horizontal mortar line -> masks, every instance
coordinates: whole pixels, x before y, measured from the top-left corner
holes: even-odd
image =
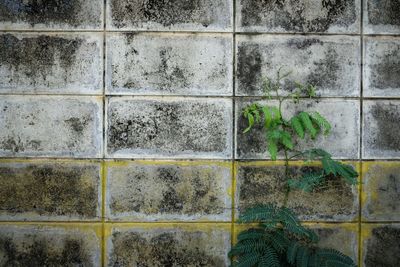
[[[361,224],[396,224],[400,223],[400,220],[394,221],[365,221],[361,220]]]
[[[105,224],[135,224],[140,225],[147,224],[145,225],[151,224],[155,225],[160,224],[225,224],[230,225],[232,221],[227,221],[0,221],[0,225],[14,224],[21,225],[47,224],[55,224],[53,225],[62,224],[90,224],[88,225],[94,224],[98,225]]]
[[[78,96],[101,97],[105,96],[102,93],[98,94],[87,94],[61,93],[0,93],[0,96],[39,96]]]
[[[27,224],[25,225],[34,224],[90,224],[102,224],[102,221],[76,221],[72,220],[68,221],[59,221],[53,220],[39,221],[31,220],[33,221],[23,220],[19,221],[17,220],[13,220],[11,221],[0,221],[0,225],[5,224]]]

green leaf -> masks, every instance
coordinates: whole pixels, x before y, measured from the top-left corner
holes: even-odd
[[[269,108],[264,106],[263,108],[262,106],[262,111],[264,114],[264,124],[267,129],[270,128],[273,118],[273,116]]]
[[[268,139],[267,142],[267,147],[269,154],[270,152],[271,160],[276,160],[277,158],[278,146],[276,141],[272,139]]]
[[[321,160],[323,168],[326,174],[332,174],[336,176],[337,175],[337,171],[335,162],[329,157],[324,156]]]
[[[300,119],[304,127],[310,135],[313,140],[316,136],[318,132],[317,129],[315,129],[310,118],[309,114],[305,112],[300,112],[298,116]]]
[[[288,181],[288,185],[292,188],[296,188],[302,190],[306,192],[311,192],[317,185],[321,184],[324,180],[325,176],[323,172],[315,172],[313,173],[308,173],[304,175],[298,179],[289,179]]]
[[[243,132],[243,133],[247,133],[252,127],[254,124],[254,117],[251,113],[247,113],[248,125],[248,126]]]
[[[297,116],[295,116],[290,120],[290,124],[292,128],[301,139],[304,139],[305,134],[304,131],[303,127],[300,120]]]
[[[317,112],[312,112],[310,113],[309,113],[312,120],[318,125],[320,129],[324,129],[324,135],[328,135],[331,129],[331,125],[330,124],[324,117]]]
[[[294,145],[292,141],[292,139],[290,133],[285,131],[282,131],[281,136],[281,143],[287,148],[291,150],[293,149]]]

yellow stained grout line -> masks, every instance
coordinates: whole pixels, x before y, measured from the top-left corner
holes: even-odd
[[[361,257],[362,253],[361,249],[362,245],[362,241],[361,237],[362,233],[362,222],[361,224],[362,219],[363,199],[363,186],[364,178],[363,176],[365,172],[364,171],[364,164],[362,160],[361,160],[359,164],[360,164],[359,173],[360,177],[359,178],[360,183],[359,184],[359,207],[358,226],[358,266],[360,266],[362,265],[362,261]],[[366,165],[365,165],[366,168],[368,166]]]
[[[166,165],[189,166],[193,166],[212,165],[224,167],[231,167],[231,160],[201,160],[203,159],[195,160],[180,160],[168,159],[164,160],[154,159],[156,160],[150,159],[142,159],[138,160],[132,159],[106,159],[105,162],[106,166],[110,167],[127,166],[131,164],[154,165]]]
[[[106,167],[105,162],[103,161],[101,166],[102,170],[102,181],[102,199],[101,204],[102,202],[102,229],[101,248],[101,256],[102,266],[105,266],[105,253],[106,255],[105,248],[105,223],[105,208],[106,188],[107,171]]]

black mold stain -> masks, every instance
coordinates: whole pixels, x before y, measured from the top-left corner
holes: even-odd
[[[378,148],[393,151],[400,151],[400,134],[399,136],[400,128],[400,113],[399,109],[396,105],[390,104],[384,104],[376,103],[371,109],[371,114],[374,120],[377,124],[376,133],[371,141],[372,142],[370,145],[375,148]]]
[[[381,178],[385,178],[386,181],[378,187],[378,194],[385,197],[379,198],[379,202],[383,204],[384,204],[385,210],[390,210],[394,212],[398,211],[399,205],[398,207],[398,202],[400,199],[400,177],[396,174],[391,174],[387,177],[379,177]],[[369,208],[369,212],[373,213],[378,211],[371,210],[371,207],[367,207]]]
[[[383,24],[388,25],[393,25],[400,26],[400,2],[397,0],[368,0],[367,6],[368,18],[369,23],[375,25]]]
[[[93,18],[91,16],[79,17],[79,11],[82,9],[81,0],[55,0],[51,1],[37,0],[4,0],[0,2],[0,21],[4,21],[16,23],[21,21],[26,22],[33,26],[36,24],[60,23],[70,25],[76,27],[86,22],[99,23],[100,21],[100,16]]]
[[[146,22],[151,22],[158,23],[166,27],[182,23],[199,23],[206,27],[213,23],[213,19],[208,16],[206,12],[208,4],[207,1],[197,0],[182,0],[178,1],[158,0],[128,0],[124,1],[111,1],[111,7],[114,26],[123,27],[127,26],[127,23],[135,25],[140,25]]]
[[[324,58],[313,63],[314,69],[313,67],[313,72],[308,75],[306,79],[306,84],[311,84],[317,87],[327,87],[336,88],[339,79],[338,74],[341,65],[338,59],[338,53],[334,49],[330,48],[324,52]]]
[[[96,185],[88,185],[82,182],[83,177],[89,173],[98,175],[98,171],[96,167],[85,167],[51,166],[47,165],[41,166],[30,165],[23,168],[0,167],[0,179],[1,183],[0,192],[0,211],[16,214],[27,212],[34,212],[44,216],[72,216],[77,215],[92,218],[97,216],[98,191],[97,186],[98,181],[95,182]]]
[[[113,233],[113,253],[111,257],[110,266],[118,267],[127,266],[187,266],[226,266],[223,257],[219,256],[210,255],[210,251],[204,250],[201,246],[195,245],[185,242],[182,243],[173,233],[165,232],[156,235],[150,238],[146,238],[137,233]],[[188,233],[184,236],[189,240],[193,240],[196,245],[197,241],[201,237],[201,233],[193,232],[195,233]],[[204,240],[204,242],[209,242],[209,240]]]
[[[400,44],[390,43],[394,46],[389,49],[385,51],[384,55],[379,55],[380,58],[376,57],[376,63],[373,63],[370,65],[371,69],[371,79],[372,77],[371,85],[375,88],[381,89],[396,88],[400,88]],[[400,12],[399,15],[400,18]]]
[[[248,94],[253,94],[259,90],[259,86],[262,67],[269,67],[263,64],[263,57],[261,53],[262,49],[259,44],[243,44],[238,47],[237,60],[237,77],[241,87],[245,89]]]
[[[395,267],[399,265],[400,259],[400,229],[389,226],[384,226],[372,229],[372,235],[367,242],[366,247],[366,253],[364,261],[366,267]]]
[[[281,27],[286,31],[307,32],[325,32],[332,26],[338,25],[346,27],[354,23],[356,19],[355,1],[341,0],[334,1],[330,0],[323,0],[322,3],[321,16],[310,20],[305,17],[304,13],[307,7],[304,2],[309,3],[306,1],[284,0],[242,0],[242,26],[267,26],[272,28]],[[326,16],[322,15],[326,12]]]
[[[51,266],[93,266],[88,252],[84,244],[83,240],[67,238],[61,242],[63,242],[63,246],[61,250],[55,250],[46,238],[33,234],[26,235],[26,238],[29,238],[29,242],[23,242],[22,247],[16,241],[9,237],[0,235],[0,254],[2,254],[2,266],[30,266],[34,267]]]
[[[309,48],[317,44],[322,45],[324,44],[321,40],[313,38],[307,39],[302,39],[292,38],[287,42],[287,46],[291,48],[304,50]]]
[[[5,34],[0,36],[0,64],[8,67],[12,71],[19,72],[29,79],[31,85],[35,85],[40,80],[46,82],[46,78],[48,75],[52,75],[52,68],[59,63],[64,72],[63,76],[66,80],[69,72],[76,62],[76,53],[84,41],[78,38],[72,39],[66,39],[61,37],[41,35],[37,37],[25,37],[21,40],[10,34]],[[17,74],[15,77],[10,77],[11,81],[20,79]]]
[[[74,117],[72,117],[67,120],[64,121],[70,126],[70,127],[73,131],[75,133],[79,135],[83,134],[83,132],[86,128],[88,124],[89,121],[93,119],[89,117],[80,118]]]
[[[151,101],[137,102],[136,107],[131,114],[120,114],[117,108],[111,107],[109,115],[109,122],[108,147],[109,151],[114,152],[124,148],[133,149],[149,149],[175,151],[185,151],[189,150],[203,152],[224,151],[226,140],[227,130],[221,122],[224,121],[224,108],[214,104],[202,103],[192,103],[188,102],[184,103],[159,103]],[[199,139],[203,138],[209,135],[208,142],[199,142]],[[204,115],[206,111],[208,119],[206,123],[204,121]]]

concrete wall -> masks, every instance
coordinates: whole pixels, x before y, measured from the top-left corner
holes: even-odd
[[[361,185],[356,187],[340,184],[308,194],[292,193],[288,203],[306,224],[316,229],[322,237],[321,245],[334,247],[353,257],[362,266],[398,266],[400,259],[400,9],[398,0],[350,0],[342,1],[320,0],[194,0],[190,1],[118,0],[72,0],[68,1],[0,0],[0,266],[60,266],[79,264],[85,266],[228,266],[227,254],[236,234],[242,228],[234,222],[242,208],[257,202],[269,201],[280,203],[283,198],[283,161],[268,162],[264,138],[256,131],[246,136],[242,134],[245,123],[241,115],[242,106],[251,101],[260,100],[262,76],[271,76],[281,65],[293,70],[294,80],[317,85],[318,101],[305,101],[298,107],[284,106],[288,114],[301,108],[318,110],[332,122],[333,129],[331,137],[318,139],[317,143],[338,158],[353,164],[361,173]],[[292,171],[300,174],[303,170],[300,163],[294,162]],[[313,144],[301,143],[304,148]]]

